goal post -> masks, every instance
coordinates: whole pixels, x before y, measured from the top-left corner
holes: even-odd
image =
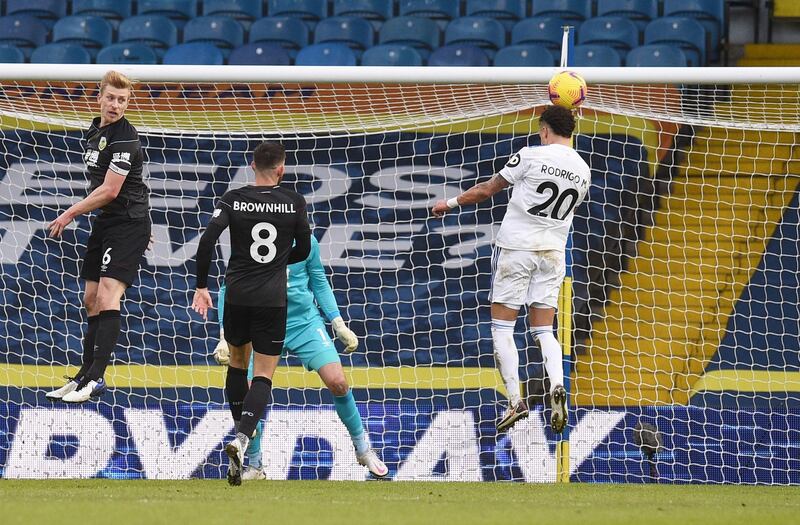
[[[111,392],[97,403],[76,407],[49,403],[43,394],[79,365],[84,324],[78,270],[90,227],[89,217],[79,218],[58,242],[46,238],[46,224],[86,192],[81,134],[96,111],[97,82],[111,65],[0,65],[0,264],[4,315],[0,316],[0,391],[0,473],[1,477],[214,478],[224,476],[223,440],[233,431],[223,394],[224,370],[209,357],[219,337],[217,324],[194,317],[189,308],[196,244],[219,196],[251,179],[248,154],[261,139],[279,139],[288,146],[286,183],[304,195],[329,279],[346,322],[361,337],[358,352],[340,355],[371,441],[396,480],[637,482],[798,484],[800,479],[796,448],[800,435],[800,316],[797,305],[800,156],[800,68],[574,68],[589,84],[589,96],[578,111],[575,147],[593,168],[589,200],[577,208],[573,232],[571,284],[559,302],[558,338],[565,348],[571,410],[568,440],[550,431],[541,359],[521,316],[515,332],[531,415],[504,434],[494,430],[507,398],[493,360],[488,304],[492,244],[509,199],[507,194],[434,220],[429,207],[493,175],[518,148],[537,144],[538,115],[548,103],[547,82],[557,68],[470,68],[113,66],[137,81],[127,115],[140,132],[151,196],[154,243],[123,303],[123,331],[106,377]],[[276,479],[364,479],[347,436],[318,377],[289,356],[278,369],[263,442],[268,477]],[[230,249],[224,237],[211,267],[214,302]]]

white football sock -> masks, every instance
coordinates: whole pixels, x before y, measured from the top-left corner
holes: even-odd
[[[534,338],[538,340],[544,360],[544,366],[550,381],[550,393],[558,385],[563,385],[564,381],[563,370],[563,356],[561,347],[553,332],[553,326],[538,326],[529,328]]]
[[[494,351],[499,370],[507,390],[511,406],[518,404],[521,399],[519,383],[519,354],[514,339],[514,328],[517,321],[508,321],[496,319],[492,319],[492,325],[491,329],[493,341]]]

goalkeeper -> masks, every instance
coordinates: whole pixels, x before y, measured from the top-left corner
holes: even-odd
[[[387,467],[372,450],[353,396],[346,379],[337,350],[327,332],[320,310],[331,323],[337,338],[344,344],[346,353],[354,352],[358,345],[358,338],[344,323],[321,261],[319,244],[312,234],[310,253],[306,260],[287,266],[287,318],[284,350],[299,358],[306,369],[316,371],[332,395],[336,412],[351,436],[359,464],[366,466],[373,475],[384,478],[388,473]],[[249,443],[246,453],[249,465],[242,475],[243,480],[265,479],[261,458],[261,437],[264,424],[258,423],[256,435]],[[213,354],[217,363],[228,365],[229,352],[221,326],[221,339]],[[220,325],[223,318],[225,284],[220,289],[218,301]],[[247,373],[252,377],[252,359]]]

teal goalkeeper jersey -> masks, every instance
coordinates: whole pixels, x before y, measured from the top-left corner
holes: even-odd
[[[320,320],[320,309],[329,321],[339,317],[340,313],[321,260],[319,244],[312,234],[311,239],[311,250],[309,256],[303,261],[288,266],[287,293],[287,332]],[[219,292],[219,303],[218,314],[221,323],[223,315],[225,288],[224,283]]]

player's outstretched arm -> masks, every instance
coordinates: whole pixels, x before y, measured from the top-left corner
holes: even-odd
[[[509,186],[508,181],[499,174],[495,174],[490,180],[477,184],[457,197],[447,200],[440,200],[432,207],[432,213],[434,217],[441,217],[448,211],[456,207],[467,205],[476,204],[489,198]]]
[[[48,225],[50,237],[54,238],[58,238],[66,228],[76,217],[103,207],[113,201],[118,196],[126,177],[109,169],[106,173],[103,183],[92,191],[88,196],[73,205]]]

